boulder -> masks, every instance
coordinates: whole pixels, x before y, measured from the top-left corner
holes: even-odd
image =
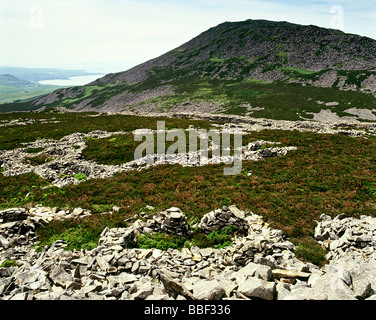
[[[193,296],[195,300],[220,300],[225,294],[225,290],[222,286],[220,282],[218,280],[214,279],[215,280],[204,280],[196,282],[193,286]]]
[[[72,275],[67,272],[63,267],[59,266],[55,266],[52,270],[49,275],[49,277],[55,285],[58,285],[64,288],[66,288],[73,280],[73,279]]]
[[[262,279],[261,279],[254,277],[250,277],[245,281],[240,283],[238,289],[239,292],[245,296],[251,298],[256,298],[264,300],[273,300],[274,298],[275,291],[276,285],[274,282],[268,282]]]
[[[162,272],[160,272],[159,275],[160,280],[162,283],[167,293],[174,298],[178,296],[182,296],[188,300],[192,300],[195,298],[194,297],[190,291],[185,287],[185,285],[174,279]]]
[[[345,282],[336,276],[331,274],[324,274],[316,280],[312,286],[312,289],[319,295],[326,295],[328,300],[356,300],[354,292],[347,286]]]

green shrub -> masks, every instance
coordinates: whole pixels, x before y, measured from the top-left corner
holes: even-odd
[[[163,233],[154,233],[152,234],[143,234],[137,237],[137,247],[145,249],[154,248],[162,250],[166,250],[170,248],[174,249],[178,249],[183,247],[185,242],[187,238],[175,235],[170,235]]]
[[[238,229],[234,226],[228,226],[223,230],[217,231],[213,231],[207,235],[203,233],[196,230],[193,236],[190,240],[186,242],[184,246],[187,247],[196,246],[202,248],[210,247],[217,248],[223,248],[232,244],[232,238]]]
[[[232,245],[232,238],[234,234],[238,229],[234,226],[229,226],[224,229],[225,230],[219,231],[212,231],[208,236],[207,234],[207,239],[212,242],[213,242],[213,247],[217,248],[221,248]]]
[[[27,148],[26,151],[28,153],[38,153],[44,150],[44,147],[38,147],[36,148]]]
[[[87,180],[87,178],[86,174],[82,173],[77,173],[79,174],[75,174],[74,177],[76,180],[82,181]]]
[[[298,259],[305,261],[310,262],[318,266],[323,266],[327,261],[325,257],[327,253],[321,246],[320,244],[316,242],[313,238],[309,237],[303,237],[299,239],[291,239],[293,243],[295,243],[296,247],[295,254]]]
[[[68,229],[60,233],[54,234],[50,237],[49,237],[47,241],[42,241],[37,249],[37,250],[41,250],[46,245],[50,246],[54,242],[58,240],[62,240],[67,242],[68,246],[64,248],[65,250],[82,249],[86,249],[90,250],[96,247],[99,237],[98,232],[89,229],[84,225],[79,224],[76,226]]]
[[[13,260],[5,260],[4,262],[0,264],[0,268],[6,268],[13,267],[18,265],[17,261]]]
[[[45,163],[51,161],[52,159],[51,155],[50,155],[43,153],[37,156],[31,157],[25,157],[24,162],[25,163],[30,164],[34,166],[40,165]]]
[[[365,182],[364,181],[363,186],[365,193],[370,195],[371,197],[376,199],[376,185],[369,182]]]

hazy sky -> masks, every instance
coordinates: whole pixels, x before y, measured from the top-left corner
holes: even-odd
[[[306,25],[312,24],[324,27],[330,27],[376,39],[376,0],[295,0],[291,1],[275,0],[110,0],[0,0],[0,65],[27,67],[51,67],[84,69],[89,71],[108,72],[122,71],[160,55],[180,45],[208,29],[226,21],[240,21],[248,19],[263,19],[279,21],[287,21]]]

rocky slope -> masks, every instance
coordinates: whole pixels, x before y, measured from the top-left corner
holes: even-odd
[[[262,110],[274,109],[276,105],[284,109],[301,108],[293,111],[320,111],[322,103],[328,103],[334,110],[343,112],[352,107],[371,109],[376,107],[376,100],[373,95],[376,91],[376,40],[325,28],[262,20],[249,20],[241,22],[226,22],[208,30],[179,47],[161,56],[137,66],[127,71],[107,75],[86,86],[59,90],[33,102],[35,107],[65,106],[76,110],[127,111],[150,112],[171,110],[175,111],[224,112],[240,114],[251,113],[263,115]],[[293,106],[286,93],[286,87],[292,99],[301,103]],[[273,111],[274,118],[283,118]],[[316,91],[317,88],[328,89],[323,91]],[[273,94],[277,99],[271,101]]]
[[[230,225],[236,225],[241,232],[233,240],[232,245],[219,249],[191,247],[180,250],[138,249],[136,236],[144,233],[159,232],[189,236],[191,230],[182,211],[175,207],[156,213],[147,221],[137,220],[128,228],[104,228],[97,247],[91,250],[63,250],[68,244],[60,239],[37,253],[33,247],[36,243],[35,232],[36,227],[54,221],[73,217],[77,219],[92,214],[86,210],[77,208],[72,211],[40,207],[27,209],[17,208],[0,211],[0,262],[4,267],[0,267],[0,299],[9,300],[217,300],[221,299],[260,300],[301,300],[305,299],[354,300],[375,299],[376,284],[375,271],[376,218],[362,216],[360,220],[340,215],[333,219],[323,214],[315,232],[315,238],[329,250],[327,257],[330,263],[322,268],[299,260],[294,255],[295,246],[283,236],[282,231],[270,228],[261,216],[230,206],[207,213],[197,227],[204,231],[221,230]]]

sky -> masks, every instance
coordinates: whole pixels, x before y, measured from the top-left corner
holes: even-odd
[[[0,0],[0,65],[5,66],[76,69],[104,73],[124,71],[130,68],[162,54],[177,47],[210,28],[226,21],[242,21],[248,19],[262,19],[278,21],[286,21],[306,25],[315,25],[370,37],[376,40],[376,0],[294,0],[290,1],[276,0],[120,0]]]

